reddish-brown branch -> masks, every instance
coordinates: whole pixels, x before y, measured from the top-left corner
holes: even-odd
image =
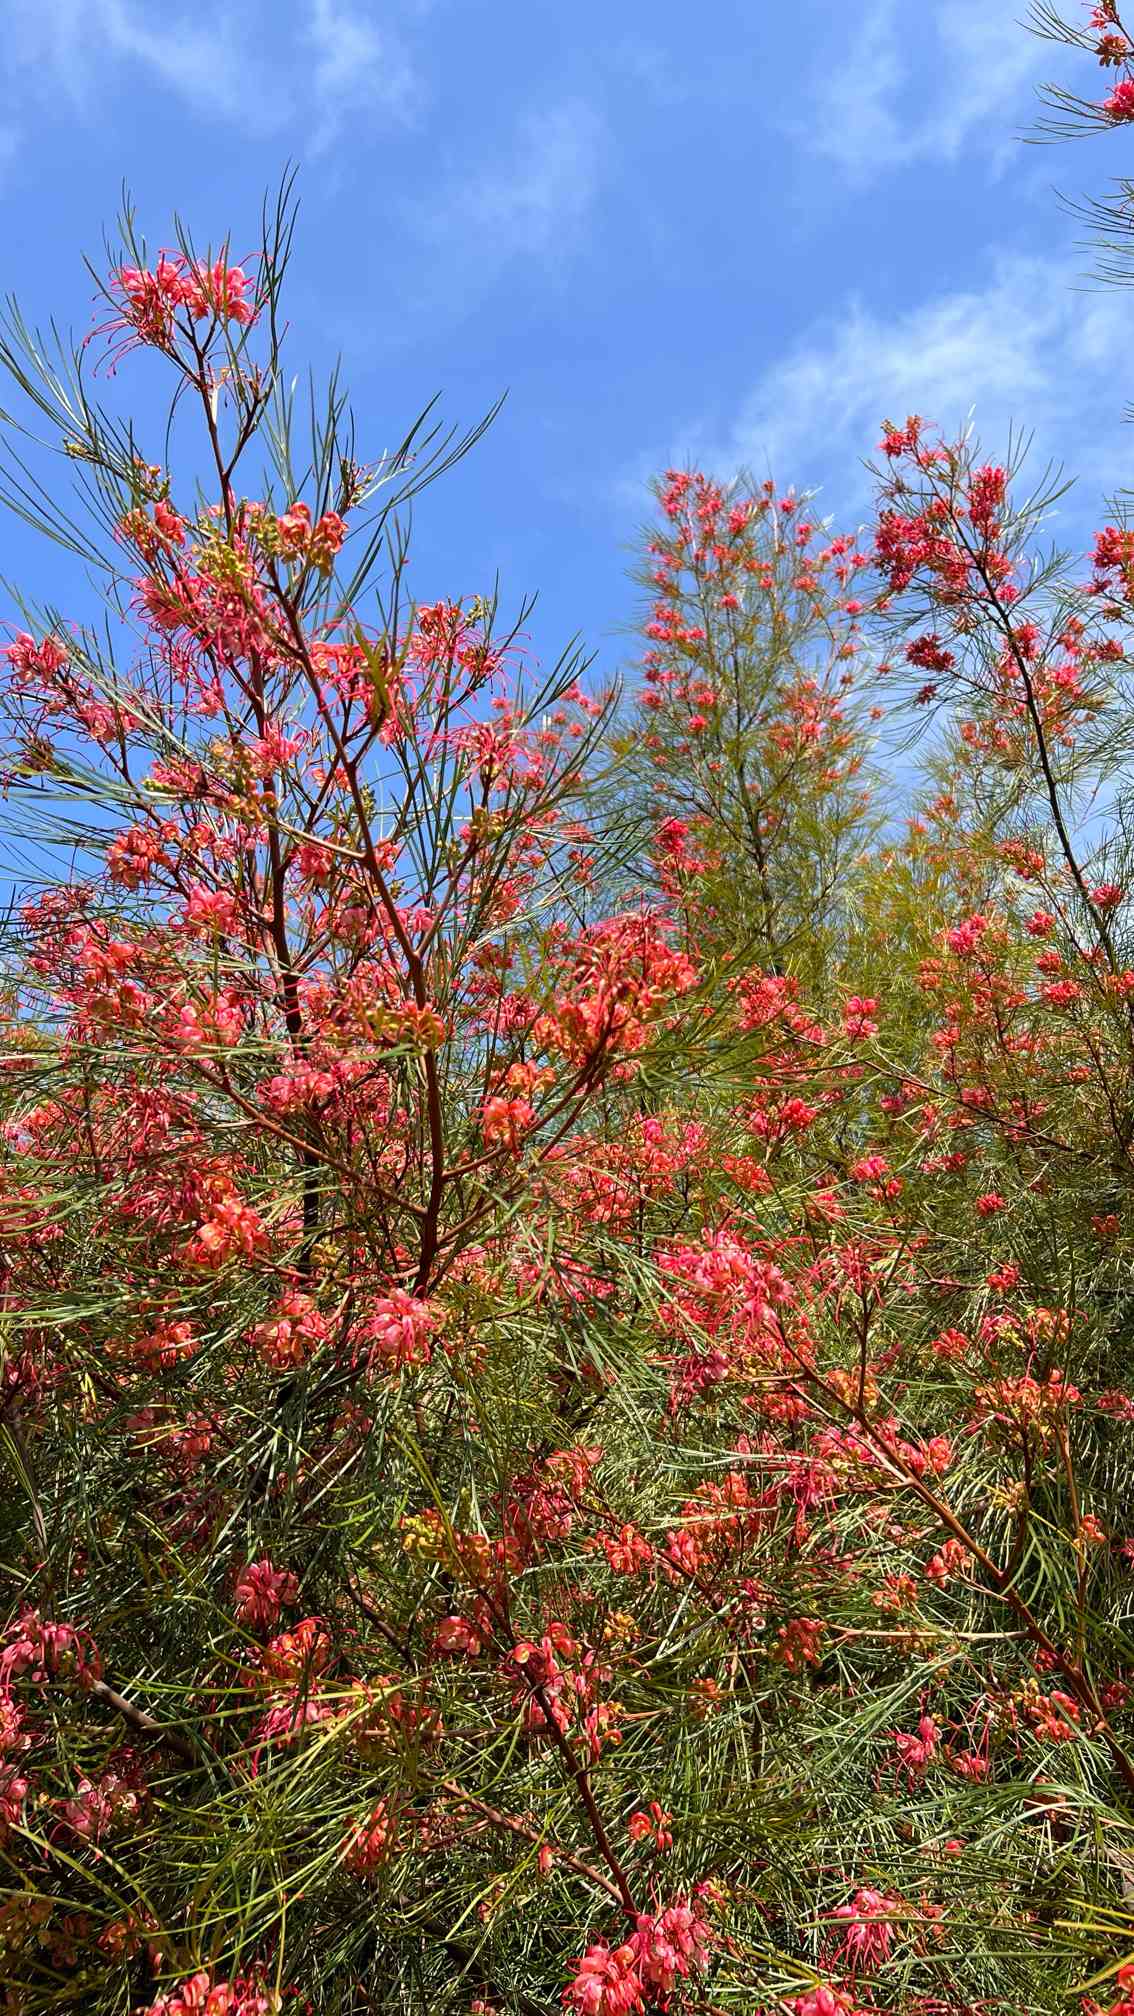
[[[579,1760],[567,1735],[559,1726],[553,1711],[554,1705],[542,1684],[529,1679],[529,1684],[543,1714],[548,1731],[577,1789],[588,1818],[596,1845],[614,1880],[624,1911],[632,1918],[637,1919],[638,1911],[628,1880],[612,1845],[593,1793],[587,1767]]]
[[[621,1892],[610,1879],[570,1852],[546,1842],[546,1837],[535,1828],[515,1817],[507,1815],[466,1791],[452,1780],[441,1781],[441,1789],[462,1805],[482,1814],[491,1825],[517,1836],[538,1847],[549,1846],[556,1862],[570,1868],[607,1894],[617,1903],[624,1902]]]
[[[159,1742],[191,1765],[199,1765],[203,1760],[192,1744],[175,1730],[161,1724],[130,1700],[104,1681],[98,1680],[89,1688],[92,1696],[111,1708],[135,1731]]]

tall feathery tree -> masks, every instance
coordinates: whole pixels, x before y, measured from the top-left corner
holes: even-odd
[[[821,948],[837,939],[855,855],[870,831],[866,728],[855,694],[864,604],[857,593],[867,559],[847,536],[833,536],[815,519],[812,501],[741,476],[725,487],[697,473],[672,471],[654,487],[660,518],[647,535],[639,581],[649,597],[642,682],[624,736],[634,755],[641,807],[673,888],[693,872],[703,897],[698,922],[724,945],[750,947],[773,964],[822,958]]]

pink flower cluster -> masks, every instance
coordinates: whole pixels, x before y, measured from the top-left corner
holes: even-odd
[[[400,1288],[393,1288],[389,1293],[375,1300],[361,1334],[369,1345],[371,1362],[377,1361],[391,1370],[405,1370],[429,1363],[432,1355],[431,1338],[439,1326],[439,1314],[429,1303]]]
[[[253,1342],[261,1358],[276,1370],[290,1370],[305,1363],[325,1340],[328,1334],[328,1323],[310,1296],[298,1290],[289,1290],[281,1298],[270,1317],[254,1327]]]
[[[238,1977],[232,1980],[215,1981],[207,1971],[202,1969],[168,1993],[159,1997],[147,2007],[143,2016],[278,2016],[283,2000],[277,1991],[267,1989],[261,1980],[254,1977]]]
[[[289,561],[310,563],[321,573],[328,574],[346,536],[346,527],[342,517],[332,511],[324,512],[316,523],[312,524],[309,507],[303,502],[294,502],[285,513],[276,520],[275,532],[280,552]]]
[[[245,1566],[237,1582],[235,1592],[235,1614],[239,1621],[259,1630],[271,1629],[277,1623],[282,1608],[295,1603],[298,1593],[298,1581],[293,1571],[276,1568],[266,1556]]]
[[[388,1800],[381,1799],[366,1819],[348,1829],[344,1844],[344,1864],[352,1873],[364,1877],[372,1876],[389,1858],[395,1846],[397,1831],[397,1817]]]
[[[647,2000],[657,2003],[670,1995],[679,1980],[706,1967],[711,1934],[707,1923],[694,1904],[679,1899],[655,1917],[640,1914],[632,1938],[613,1950],[603,1941],[590,1946],[577,1963],[578,1971],[563,1993],[563,2006],[581,2016],[626,2016],[626,2012],[645,2008]]]
[[[26,1610],[8,1627],[0,1643],[0,1689],[7,1690],[14,1680],[24,1679],[42,1687],[55,1679],[75,1680],[80,1686],[89,1687],[99,1680],[101,1673],[99,1655],[88,1633],[67,1624],[43,1619],[37,1610]]]
[[[837,1907],[830,1917],[844,1928],[837,1950],[839,1960],[847,1964],[852,1975],[858,1971],[874,1971],[889,1957],[893,1941],[895,1914],[901,1911],[901,1901],[871,1888],[859,1888],[850,1901]]]
[[[208,320],[247,328],[255,320],[255,305],[247,296],[251,283],[242,266],[228,266],[223,257],[211,263],[190,260],[181,254],[162,253],[153,271],[123,265],[111,276],[110,289],[120,313],[113,326],[130,332],[122,348],[129,348],[134,343],[149,344],[167,351],[172,349],[178,313],[195,322]]]

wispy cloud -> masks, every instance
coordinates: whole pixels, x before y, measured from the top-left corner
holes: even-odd
[[[314,55],[312,86],[319,119],[312,138],[318,152],[331,143],[348,117],[365,115],[368,121],[381,112],[401,119],[409,116],[421,93],[421,84],[405,45],[388,26],[380,27],[366,13],[336,0],[310,0],[305,37]]]
[[[241,79],[237,58],[241,42],[237,12],[231,9],[167,15],[146,14],[120,0],[5,0],[0,10],[9,64],[20,71],[25,92],[64,95],[80,113],[92,106],[109,67],[140,68],[198,109],[213,109],[227,116],[236,111]]]
[[[515,260],[535,261],[555,269],[576,247],[599,188],[607,133],[596,107],[574,98],[526,114],[504,158],[444,188],[417,209],[419,225],[434,249],[443,248],[465,276],[490,280]]]
[[[1076,292],[1074,264],[1021,256],[994,258],[984,285],[937,295],[894,316],[853,300],[813,327],[763,373],[731,422],[723,428],[693,421],[655,460],[699,463],[725,475],[743,467],[801,486],[820,486],[826,506],[842,515],[862,510],[871,486],[861,463],[875,453],[882,421],[916,412],[951,432],[971,423],[990,454],[1002,456],[1011,429],[1033,434],[1032,462],[1055,461],[1090,476],[1094,500],[1129,480],[1129,450],[1121,415],[1128,392],[1129,316],[1121,294]],[[641,470],[634,470],[619,488],[640,494]]]
[[[679,59],[672,50],[643,35],[626,34],[612,42],[605,55],[606,64],[612,75],[626,82],[632,91],[643,94],[653,104],[667,111],[687,102],[695,93],[683,49]]]
[[[970,151],[1001,158],[1013,144],[1018,124],[1028,116],[1031,88],[1044,71],[1045,47],[1019,21],[1016,8],[998,0],[940,0],[931,8],[911,6],[910,0],[872,0],[862,9],[847,9],[850,37],[841,51],[834,37],[824,37],[824,65],[809,102],[807,124],[795,130],[855,181],[865,184],[886,170],[919,161],[955,162]]]
[[[93,113],[110,75],[142,75],[203,116],[239,121],[247,131],[268,135],[300,122],[309,152],[328,149],[352,116],[401,120],[408,116],[421,90],[411,55],[387,7],[382,22],[367,0],[308,0],[286,16],[267,0],[214,0],[214,5],[160,9],[147,0],[0,0],[0,17],[10,67],[18,68],[26,96],[63,94],[80,115]],[[421,12],[420,0],[404,0],[403,11]]]
[[[13,122],[0,123],[0,181],[4,178],[5,172],[9,164],[17,155],[21,142],[20,128]]]

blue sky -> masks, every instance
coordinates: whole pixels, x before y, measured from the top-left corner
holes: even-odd
[[[825,508],[853,523],[866,507],[859,460],[873,449],[881,416],[917,410],[954,425],[974,406],[982,438],[999,449],[1010,420],[1035,428],[1038,449],[1083,474],[1082,527],[1100,494],[1124,481],[1131,438],[1119,421],[1131,388],[1129,296],[1075,291],[1083,259],[1052,191],[1098,187],[1122,167],[1120,136],[1061,150],[1022,146],[1036,83],[1067,63],[1017,25],[1024,0],[736,0],[574,0],[570,8],[534,0],[203,0],[191,9],[157,0],[0,0],[8,88],[0,128],[0,228],[4,277],[30,316],[87,331],[93,306],[80,255],[95,255],[127,182],[152,244],[179,208],[197,236],[251,245],[261,197],[289,157],[299,164],[302,209],[289,297],[292,365],[325,369],[341,353],[365,454],[377,454],[435,392],[453,422],[471,423],[505,390],[509,399],[488,440],[419,506],[413,589],[423,599],[485,591],[499,571],[507,606],[538,589],[532,647],[545,660],[578,630],[609,672],[628,659],[635,596],[625,574],[651,471],[692,458],[726,475],[742,460],[784,485],[821,483]],[[49,594],[56,563],[17,528],[7,535],[1,571]]]

